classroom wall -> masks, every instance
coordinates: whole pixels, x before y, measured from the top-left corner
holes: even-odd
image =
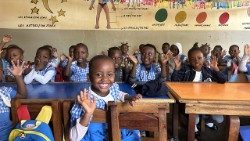
[[[93,30],[89,31],[71,30],[31,30],[4,29],[0,29],[0,36],[3,36],[5,34],[11,34],[13,37],[12,44],[16,44],[25,50],[25,54],[24,55],[26,60],[33,60],[37,48],[43,45],[49,44],[57,48],[60,52],[64,53],[68,53],[68,48],[73,44],[81,42],[85,43],[89,49],[90,57],[91,57],[112,46],[116,46],[121,45],[121,42],[128,42],[130,47],[130,52],[134,52],[138,47],[142,43],[153,43],[161,52],[161,47],[162,43],[166,42],[173,43],[180,42],[183,46],[183,52],[186,53],[192,46],[195,42],[204,43],[209,43],[212,48],[217,44],[221,45],[224,49],[228,50],[229,46],[233,44],[236,44],[240,46],[241,54],[244,52],[243,47],[245,43],[250,43],[250,31],[101,31]]]

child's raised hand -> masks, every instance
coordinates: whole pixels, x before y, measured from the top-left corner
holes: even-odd
[[[23,61],[20,65],[20,61],[18,60],[17,59],[17,64],[14,63],[14,61],[11,61],[13,68],[12,69],[8,68],[13,75],[16,76],[21,76],[23,72],[23,71],[29,66],[25,65],[25,61]]]
[[[170,51],[169,51],[165,54],[159,54],[159,58],[160,64],[165,65],[173,55],[174,54]]]
[[[12,40],[12,36],[10,35],[4,35],[2,39],[3,44],[4,43],[7,43],[11,41]]]
[[[218,64],[218,58],[214,56],[211,56],[210,67],[212,69],[216,71],[219,71]]]
[[[73,60],[73,58],[68,55],[64,54],[63,54],[68,60],[70,62],[74,61]]]
[[[226,55],[227,51],[225,50],[223,50],[221,54],[221,57],[224,57]]]
[[[176,70],[180,70],[181,69],[181,65],[180,56],[178,54],[175,58],[174,56],[175,69]]]
[[[129,53],[128,57],[132,62],[135,66],[136,64],[137,66],[138,62],[137,58],[133,55],[130,55]]]
[[[250,45],[248,44],[247,43],[244,47],[244,55],[250,56]]]
[[[84,91],[80,91],[80,95],[77,96],[78,103],[82,105],[85,110],[85,112],[92,115],[93,114],[95,109],[96,109],[96,99],[93,99],[93,100],[89,98],[88,93],[88,92],[85,88]]]
[[[64,61],[66,58],[65,54],[61,54],[60,57],[60,61]]]

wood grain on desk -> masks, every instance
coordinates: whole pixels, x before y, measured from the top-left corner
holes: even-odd
[[[171,93],[175,97],[179,100],[196,100],[194,99],[201,100],[219,100],[224,101],[222,100],[229,101],[239,101],[241,100],[246,101],[250,100],[250,83],[227,83],[223,84],[215,83],[191,83],[193,82],[187,83],[171,82],[167,82],[166,84],[169,89]]]
[[[185,113],[204,114],[208,114],[229,115],[250,115],[250,83],[227,83],[223,84],[213,83],[185,83],[173,82],[169,82],[165,85],[167,85],[172,95],[181,103],[186,103]]]

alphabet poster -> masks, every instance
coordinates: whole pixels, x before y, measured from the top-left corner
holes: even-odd
[[[0,11],[1,15],[0,22],[0,28],[19,29],[52,29],[75,30],[144,30],[250,30],[250,1],[242,0],[230,1],[214,1],[194,0],[190,1],[186,0],[0,0]]]

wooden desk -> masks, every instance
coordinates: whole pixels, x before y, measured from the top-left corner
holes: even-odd
[[[188,140],[193,141],[194,139],[195,114],[223,115],[229,116],[229,132],[228,141],[237,141],[238,139],[239,128],[240,124],[238,115],[245,116],[250,116],[250,109],[250,83],[227,83],[223,84],[213,83],[187,83],[171,82],[167,82],[166,84],[170,91],[173,96],[181,103],[185,103],[185,113],[189,114]],[[174,112],[174,119],[178,118],[178,112]],[[178,129],[178,122],[174,122],[174,127]],[[177,136],[179,135],[176,129],[174,131],[174,135]],[[178,107],[179,106],[173,106]]]

